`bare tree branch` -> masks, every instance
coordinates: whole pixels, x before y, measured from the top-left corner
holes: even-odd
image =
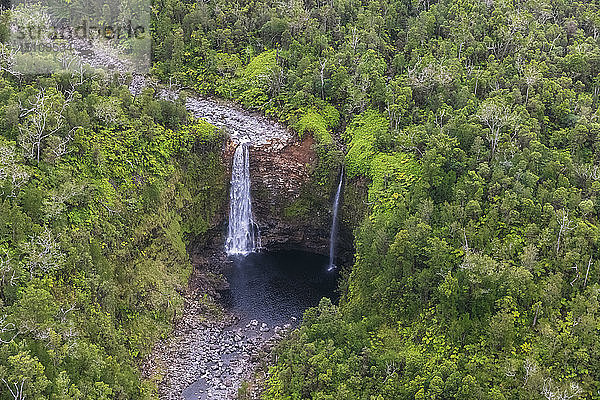
[[[25,398],[24,390],[23,385],[24,387],[25,378],[22,378],[20,384],[15,383],[11,383],[9,384],[3,377],[2,380],[5,384],[9,390],[14,400],[24,400]]]
[[[16,337],[18,333],[15,328],[15,324],[6,321],[7,316],[5,315],[1,317],[0,318],[0,344],[6,344],[12,342]],[[7,333],[12,334],[12,337],[8,340],[4,339],[3,336]]]
[[[556,217],[559,224],[559,231],[558,235],[556,251],[557,255],[558,255],[560,248],[561,240],[566,232],[574,229],[573,221],[569,219],[568,210],[561,210],[556,213]]]

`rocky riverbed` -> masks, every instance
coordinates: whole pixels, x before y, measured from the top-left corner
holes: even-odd
[[[184,316],[170,338],[158,344],[145,368],[146,378],[158,380],[159,396],[165,400],[216,400],[235,399],[242,382],[246,379],[251,379],[253,372],[264,355],[260,354],[269,351],[290,328],[289,324],[284,327],[270,327],[255,320],[242,326],[235,317],[226,314],[221,317],[203,317],[202,306],[195,301],[187,303]]]
[[[157,382],[160,400],[224,400],[237,398],[238,390],[244,380],[251,380],[256,369],[267,357],[273,346],[281,340],[297,321],[294,317],[281,326],[270,326],[258,320],[243,321],[225,309],[214,299],[219,297],[219,291],[226,288],[227,284],[218,274],[222,264],[229,262],[220,251],[214,251],[208,255],[194,255],[195,270],[185,297],[186,301],[183,316],[176,324],[170,337],[157,343],[152,353],[144,363],[142,369],[145,378]]]
[[[251,143],[253,147],[262,147],[271,151],[280,151],[288,144],[294,140],[294,134],[287,127],[257,113],[250,112],[231,102],[193,95],[186,98],[186,109],[196,118],[202,119],[220,128],[225,129],[234,143]],[[122,74],[132,73],[133,78],[129,86],[132,95],[139,95],[145,87],[151,86],[155,87],[160,97],[167,100],[175,100],[179,97],[180,92],[176,85],[159,85],[144,75],[136,72],[132,63],[119,56],[118,51],[109,47],[82,40],[73,40],[72,47],[82,63],[97,69],[101,69]]]
[[[254,148],[263,147],[273,152],[277,152],[281,150],[289,143],[293,140],[294,136],[291,131],[281,124],[272,121],[265,117],[242,109],[232,103],[226,102],[221,102],[206,98],[188,97],[186,100],[186,107],[191,114],[210,123],[215,126],[225,129],[230,136],[232,141],[236,143],[251,143]]]

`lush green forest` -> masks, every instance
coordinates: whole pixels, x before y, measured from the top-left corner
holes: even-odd
[[[190,2],[163,0],[156,3],[155,33],[163,39],[155,48],[155,73],[163,78],[174,77],[201,92],[227,97],[293,125],[300,133],[311,132],[321,144],[338,144],[346,149],[347,186],[368,177],[370,211],[356,231],[356,260],[342,283],[343,300],[338,308],[324,301],[318,309],[308,312],[303,325],[279,350],[279,358],[270,375],[267,399],[475,399],[600,398],[599,219],[600,95],[600,4],[595,1],[410,0],[350,1],[226,1]]]
[[[302,326],[277,348],[276,364],[271,367],[264,399],[495,399],[600,399],[600,2],[563,0],[381,0],[275,1],[267,0],[153,1],[153,77],[236,102],[291,125],[300,137],[314,135],[319,153],[318,185],[333,189],[342,163],[347,174],[346,186],[368,184],[368,211],[355,231],[356,261],[342,272],[340,305],[324,300],[306,313]],[[183,306],[181,297],[191,270],[186,244],[193,239],[204,239],[225,199],[227,180],[221,158],[223,135],[206,123],[189,119],[182,102],[158,101],[150,87],[134,98],[118,77],[65,73],[26,79],[13,75],[3,66],[0,85],[0,380],[15,391],[24,381],[26,399],[130,399],[155,397],[153,383],[142,381],[137,367],[156,339],[167,334]],[[11,392],[1,391],[0,399],[13,399]],[[7,30],[0,25],[0,40],[6,40]],[[344,211],[364,208],[346,204]],[[345,212],[344,221],[357,219]]]
[[[221,160],[222,134],[206,123],[188,121],[182,104],[155,100],[152,88],[134,98],[126,86],[109,76],[61,73],[29,81],[4,75],[0,80],[0,373],[1,399],[122,399],[155,398],[153,383],[141,383],[138,365],[157,339],[167,334],[183,307],[183,296],[191,270],[186,244],[192,238],[200,240],[212,225],[214,216],[223,202],[225,182]]]

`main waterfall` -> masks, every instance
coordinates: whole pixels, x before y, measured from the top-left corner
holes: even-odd
[[[249,155],[248,144],[244,143],[240,143],[236,148],[233,161],[230,194],[230,207],[228,231],[228,235],[226,241],[225,248],[227,255],[247,255],[255,251],[260,244],[260,237],[257,226],[253,219],[250,188]]]
[[[329,266],[328,268],[331,272],[335,267],[334,263],[335,253],[335,248],[337,236],[338,214],[339,205],[342,187],[343,182],[344,172],[343,167],[340,174],[340,178],[335,197],[333,207],[333,216],[330,237]]]

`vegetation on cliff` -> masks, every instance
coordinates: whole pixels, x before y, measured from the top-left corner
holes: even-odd
[[[141,381],[138,365],[157,339],[170,331],[173,321],[182,312],[184,291],[192,268],[185,244],[192,238],[201,238],[214,224],[216,215],[224,201],[226,179],[220,155],[223,137],[215,128],[203,122],[189,123],[183,103],[156,100],[152,88],[133,98],[127,87],[108,76],[64,73],[29,80],[4,73],[0,80],[0,301],[0,398],[55,399],[124,399],[155,398],[153,384]]]

